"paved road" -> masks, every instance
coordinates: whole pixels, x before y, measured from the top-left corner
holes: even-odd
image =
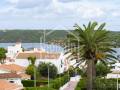
[[[65,90],[75,90],[75,86],[76,87],[78,82],[74,81],[70,81],[67,86],[67,87],[63,89]]]
[[[80,76],[74,76],[76,77],[71,77],[69,82],[64,85],[64,86],[59,89],[61,90],[75,90],[76,87],[78,82],[79,82],[80,78]]]

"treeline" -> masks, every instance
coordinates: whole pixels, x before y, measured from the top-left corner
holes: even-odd
[[[120,47],[120,31],[113,31],[115,32],[111,31],[109,35],[109,39],[114,43],[115,47]]]
[[[48,42],[55,40],[62,40],[67,34],[67,32],[63,30],[54,30],[56,31],[50,30],[44,30],[46,31],[42,30],[7,30],[5,31],[0,31],[0,43],[13,43],[19,41],[21,41],[23,43],[40,43],[38,42],[45,40],[43,39],[44,37],[44,32],[45,34],[46,39],[45,37],[47,43]]]
[[[44,37],[44,32],[45,34],[46,39],[45,41],[49,43],[58,43],[56,42],[60,43],[65,41],[62,41],[65,39],[67,34],[68,34],[69,31],[61,30],[0,30],[0,43],[13,43],[19,41],[21,41],[23,43],[40,43],[38,42],[45,40],[43,39]],[[109,37],[110,40],[112,40],[116,47],[120,47],[120,32],[118,31],[119,32],[115,31],[116,32],[111,31]]]

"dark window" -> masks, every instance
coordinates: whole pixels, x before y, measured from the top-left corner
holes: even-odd
[[[14,83],[14,81],[10,81],[10,83]]]

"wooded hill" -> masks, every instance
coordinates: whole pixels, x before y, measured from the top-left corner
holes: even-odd
[[[44,32],[46,36],[45,35],[46,39],[46,42],[61,41],[65,39],[67,34],[69,34],[67,33],[73,30],[66,31],[64,30],[44,30],[46,31],[42,30],[0,30],[0,43],[15,43],[13,42],[21,41],[23,43],[39,43],[40,41],[40,39],[44,38]],[[114,42],[117,47],[119,46],[120,48],[120,34],[119,30],[118,32],[115,32],[111,31],[109,37],[110,40]]]

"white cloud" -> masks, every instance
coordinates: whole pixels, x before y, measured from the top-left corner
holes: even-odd
[[[63,13],[67,14],[68,12],[68,16],[70,14],[79,15],[84,18],[97,18],[102,17],[105,13],[104,9],[99,6],[100,5],[96,5],[92,3],[90,3],[86,4],[82,2],[70,2],[66,3],[60,2],[57,0],[53,0],[54,9],[55,9],[57,13],[61,13],[65,14]]]
[[[113,12],[112,15],[112,16],[116,17],[120,17],[120,12],[116,11],[117,12]]]
[[[101,0],[101,2],[97,0],[90,0],[92,1],[86,0],[49,0],[5,0],[3,1],[7,1],[7,6],[4,6],[0,7],[0,22],[2,23],[3,20],[5,22],[10,21],[8,22],[17,21],[15,22],[20,21],[24,24],[28,19],[32,24],[32,21],[36,22],[36,24],[42,23],[46,24],[46,22],[49,23],[55,23],[59,25],[59,21],[61,23],[61,27],[63,25],[67,25],[67,26],[75,23],[80,21],[80,20],[84,22],[85,21],[92,20],[96,20],[105,22],[105,20],[107,20],[111,19],[115,20],[114,18],[120,16],[120,10],[118,10],[120,5],[119,6],[120,2],[116,2],[119,0],[114,1],[112,0]],[[109,1],[109,5],[108,3]]]
[[[7,0],[9,3],[14,4],[18,3],[19,0]]]
[[[81,14],[83,18],[99,18],[104,16],[105,15],[105,11],[101,8],[99,6],[91,5],[80,5],[82,6],[77,9],[77,13]]]
[[[76,2],[74,2],[71,0],[70,1],[66,0],[6,0],[13,4],[11,6],[15,8],[13,9],[12,7],[12,12],[11,11],[10,9],[10,13],[12,13],[13,11],[13,14],[19,15],[19,16],[23,14],[24,15],[28,16],[33,15],[33,17],[39,17],[43,15],[46,16],[48,17],[50,16],[48,16],[49,14],[52,15],[56,15],[56,14],[61,17],[61,16],[64,17],[75,16],[73,17],[77,16],[75,17],[81,16],[79,17],[87,19],[92,18],[99,18],[105,16],[108,11],[109,13],[109,9],[111,9],[109,5],[105,5],[105,3],[102,7],[98,2],[90,2],[83,0],[76,0]],[[44,15],[44,14],[46,14],[47,13],[48,15]]]

